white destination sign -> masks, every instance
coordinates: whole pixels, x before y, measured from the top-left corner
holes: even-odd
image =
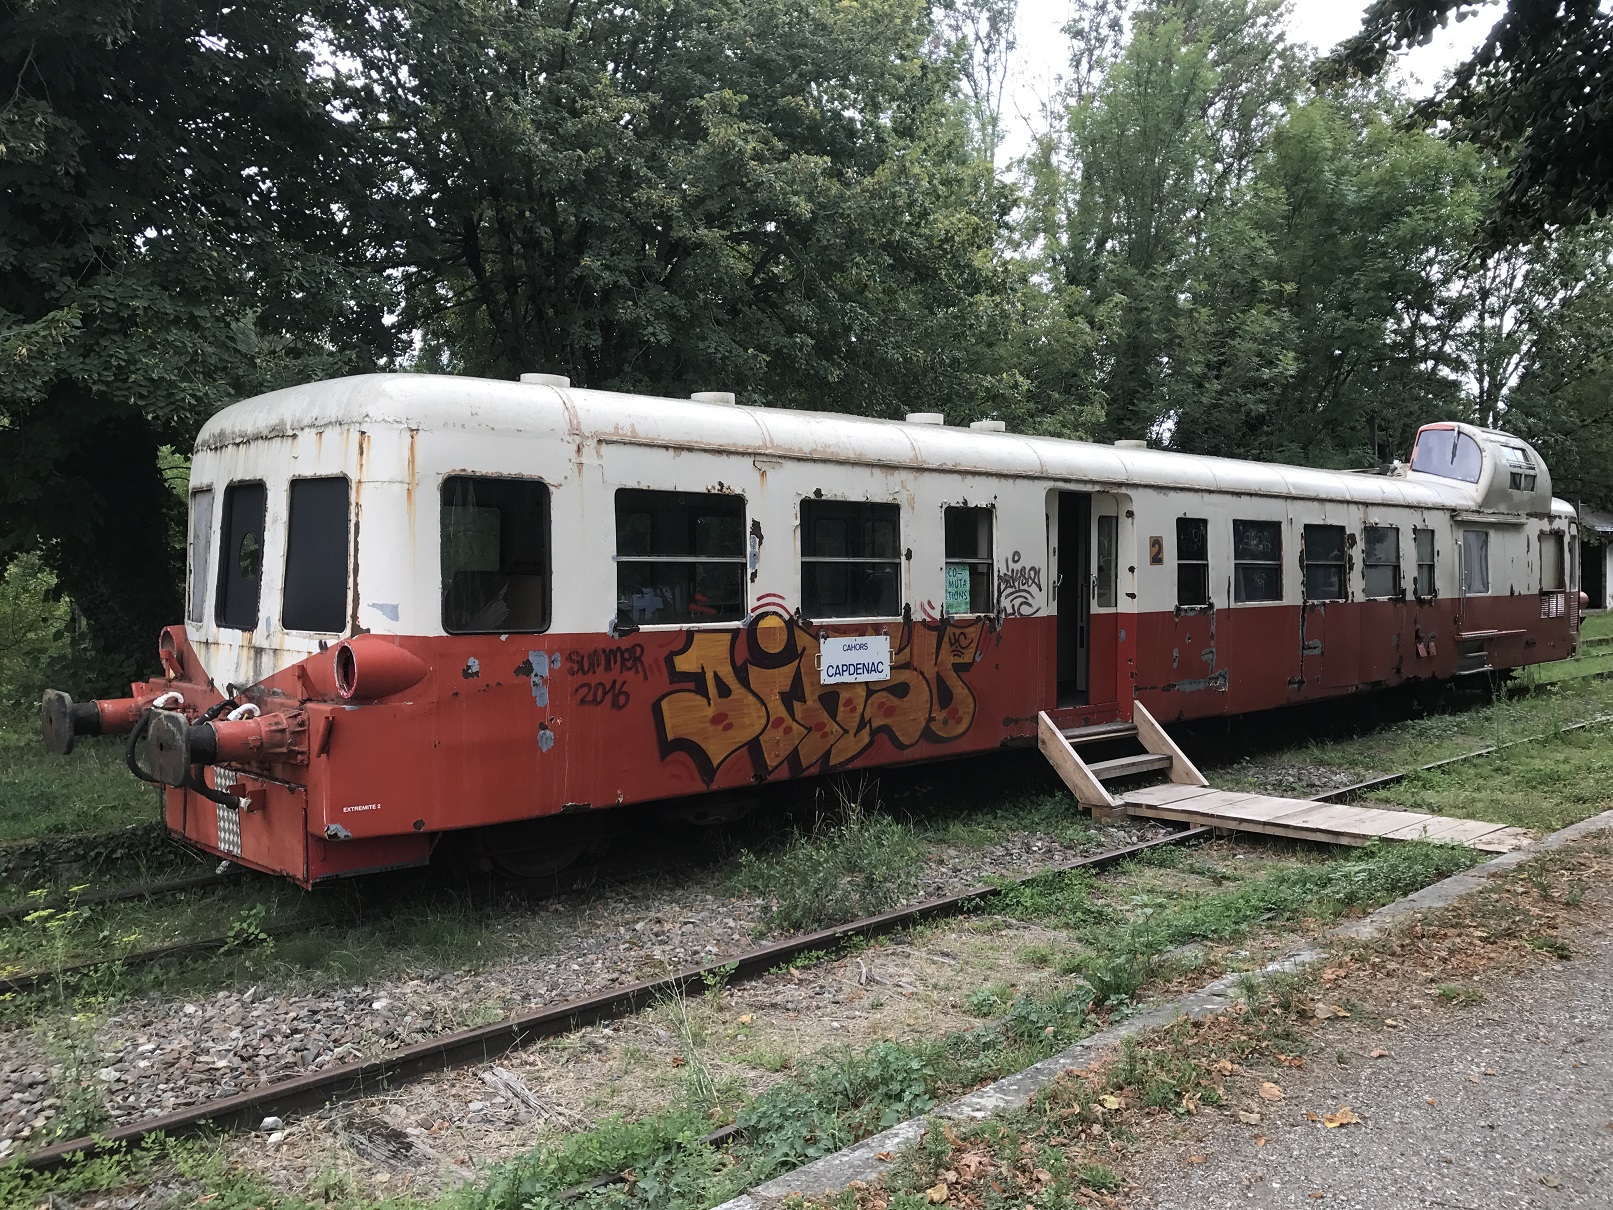
[[[820,642],[820,682],[824,685],[843,683],[884,681],[890,679],[889,635],[881,634],[872,636],[823,638]]]

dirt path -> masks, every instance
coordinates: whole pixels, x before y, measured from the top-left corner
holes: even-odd
[[[1128,1200],[1133,1210],[1197,1210],[1227,1206],[1472,1210],[1524,1207],[1613,1207],[1613,889],[1605,881],[1589,890],[1575,924],[1562,932],[1571,958],[1445,983],[1451,974],[1408,969],[1391,996],[1370,996],[1366,1008],[1317,1024],[1303,1068],[1262,1074],[1281,1086],[1282,1101],[1260,1100],[1253,1082],[1134,1159]],[[1361,1121],[1331,1128],[1322,1119],[1347,1105]]]

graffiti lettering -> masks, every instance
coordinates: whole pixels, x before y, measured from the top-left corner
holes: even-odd
[[[998,575],[999,611],[1006,617],[1021,617],[1034,616],[1040,611],[1043,588],[1042,569],[1039,565],[1022,564],[1022,553],[1016,550],[1003,565]]]
[[[689,756],[707,785],[741,751],[748,753],[752,773],[760,780],[783,768],[793,774],[840,767],[864,753],[879,735],[885,735],[897,748],[909,748],[923,740],[948,743],[968,733],[977,711],[977,698],[965,679],[978,654],[985,621],[904,624],[891,659],[890,680],[874,685],[860,683],[823,686],[818,675],[819,643],[809,631],[778,615],[767,613],[734,634],[694,632],[683,649],[667,658],[669,676],[675,688],[656,701],[654,711],[663,759],[679,751]]]
[[[648,679],[648,670],[644,662],[644,644],[636,643],[628,646],[596,648],[570,651],[566,657],[566,671],[572,676],[588,676],[618,674],[625,675],[636,674],[643,679]]]
[[[740,634],[702,631],[691,633],[684,649],[667,657],[669,681],[688,688],[674,689],[655,703],[654,715],[663,758],[681,750],[691,758],[707,785],[725,761],[761,735],[769,720],[765,703],[745,685],[734,665],[733,648]]]
[[[614,679],[609,682],[597,681],[580,683],[573,689],[579,705],[587,707],[608,706],[611,710],[618,711],[625,709],[631,703],[631,695],[626,682],[619,679]]]

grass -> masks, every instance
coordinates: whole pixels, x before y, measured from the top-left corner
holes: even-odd
[[[763,918],[768,928],[805,931],[892,909],[915,891],[925,848],[912,828],[863,805],[864,788],[850,794],[834,783],[839,796],[838,809],[806,834],[794,836],[783,849],[770,855],[742,852],[729,880],[734,890],[767,898],[773,902]]]
[[[81,737],[69,757],[56,757],[44,751],[35,722],[15,713],[0,714],[0,841],[56,837],[121,828],[134,823],[159,821],[161,809],[155,789],[135,779],[124,764],[124,744],[120,737]]]

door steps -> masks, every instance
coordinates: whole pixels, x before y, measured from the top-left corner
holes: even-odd
[[[1133,703],[1133,721],[1070,729],[1059,729],[1045,711],[1038,715],[1038,747],[1076,797],[1099,820],[1121,818],[1131,813],[1123,800],[1115,797],[1104,783],[1164,771],[1172,783],[1198,787],[1207,786],[1207,781],[1141,703]],[[1078,751],[1083,746],[1132,739],[1144,750],[1135,755],[1089,762]]]
[[[1100,822],[1136,816],[1345,845],[1363,845],[1373,841],[1424,840],[1465,845],[1486,852],[1506,852],[1528,842],[1532,835],[1523,829],[1485,822],[1398,811],[1215,790],[1140,702],[1133,704],[1134,722],[1060,730],[1043,711],[1038,718],[1038,746],[1080,803]],[[1134,755],[1089,761],[1080,754],[1083,746],[1132,739],[1144,750]],[[1113,792],[1109,783],[1163,771],[1169,776],[1169,783]]]

